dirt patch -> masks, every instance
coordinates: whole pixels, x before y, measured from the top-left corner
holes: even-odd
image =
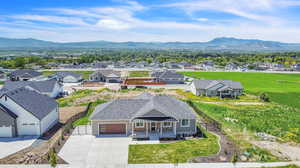
[[[103,87],[105,84],[106,83],[100,82],[84,82],[82,85],[82,87]]]
[[[265,149],[269,151],[274,155],[284,160],[299,161],[300,161],[300,146],[290,144],[286,143],[282,143],[267,141],[252,141],[251,143],[261,148]]]
[[[73,116],[84,111],[85,109],[86,111],[86,106],[73,106],[69,107],[63,107],[59,109],[60,118],[60,122],[64,124],[68,120]]]

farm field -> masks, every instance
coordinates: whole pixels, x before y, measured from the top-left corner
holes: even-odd
[[[275,102],[281,104],[286,105],[300,109],[300,74],[282,74],[260,73],[252,73],[230,72],[183,72],[184,75],[199,79],[217,79],[232,80],[239,81],[243,84],[246,93],[257,95],[262,94],[260,93],[266,92],[270,97],[272,102]]]
[[[80,74],[84,77],[82,78],[87,80],[88,78],[89,80],[89,75],[95,71],[44,71],[42,72],[44,76],[48,76],[56,73],[57,72],[72,72]]]
[[[300,128],[299,130],[300,122],[300,115],[299,111],[293,108],[285,106],[269,104],[265,105],[253,106],[238,105],[220,104],[207,104],[197,102],[196,105],[199,109],[215,119],[223,125],[223,126],[233,128],[238,128],[241,132],[245,130],[255,133],[256,132],[263,132],[280,138],[284,141],[292,141],[300,144]],[[227,120],[223,119],[227,118]]]

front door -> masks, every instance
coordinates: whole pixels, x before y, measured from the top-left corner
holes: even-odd
[[[151,132],[157,131],[156,130],[156,123],[155,122],[151,122]]]

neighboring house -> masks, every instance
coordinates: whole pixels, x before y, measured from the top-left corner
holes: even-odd
[[[83,79],[81,74],[79,74],[72,72],[58,72],[56,73],[51,77],[56,79],[60,82],[65,83],[77,83],[82,81]]]
[[[121,73],[119,71],[107,70],[99,70],[97,71],[96,71],[89,76],[89,80],[91,81],[98,82],[117,83],[121,83],[122,82],[121,77]]]
[[[240,82],[238,82],[227,80],[194,80],[191,85],[191,92],[197,96],[212,96],[229,97],[233,97],[235,98],[242,95],[243,93],[243,87]]]
[[[294,67],[294,70],[299,71],[300,71],[300,64],[296,64],[292,67]]]
[[[6,81],[1,91],[5,92],[13,90],[18,88],[25,87],[29,89],[32,89],[44,95],[46,95],[52,98],[60,97],[58,96],[63,92],[63,88],[62,84],[61,84],[55,80],[48,80],[46,81]]]
[[[47,96],[41,94],[33,90],[28,89],[24,87],[10,91],[0,94],[0,137],[30,136],[40,136],[53,127],[59,121],[59,117],[58,104],[55,100]]]
[[[174,71],[171,71],[167,70],[165,71],[161,71],[153,72],[150,76],[154,78],[154,81],[159,82],[163,82],[167,84],[184,84],[184,75],[181,74]]]
[[[43,77],[41,72],[33,71],[35,70],[25,69],[21,69],[19,70],[14,71],[9,75],[10,79],[10,80],[15,81],[25,81],[39,79],[37,78],[41,78]]]
[[[149,138],[153,137],[160,138],[174,138],[178,136],[188,136],[193,135],[197,132],[196,127],[196,116],[192,108],[184,102],[168,96],[153,96],[148,93],[144,93],[133,99],[119,99],[99,105],[95,109],[90,118],[92,126],[92,134],[96,136],[104,134],[121,134],[132,135],[133,138]]]
[[[0,81],[6,81],[6,73],[0,70]]]

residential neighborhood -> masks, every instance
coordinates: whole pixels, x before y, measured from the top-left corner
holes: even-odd
[[[104,0],[2,0],[0,7],[0,168],[300,168],[300,0]]]

